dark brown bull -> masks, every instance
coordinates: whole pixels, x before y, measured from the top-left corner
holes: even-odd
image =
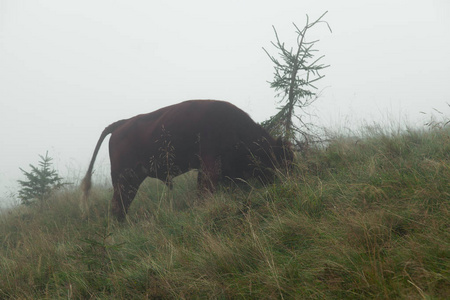
[[[280,165],[292,161],[293,154],[289,147],[284,147],[281,139],[275,140],[259,125],[254,122],[246,113],[228,102],[209,100],[191,100],[163,108],[151,113],[139,115],[129,119],[117,121],[105,128],[98,141],[85,177],[82,184],[84,197],[86,199],[91,186],[91,177],[96,156],[105,137],[111,133],[109,147],[112,183],[114,188],[114,194],[112,200],[112,212],[119,220],[123,220],[140,185],[146,177],[158,178],[171,186],[172,178],[193,169],[199,169],[198,180],[198,190],[214,191],[218,182],[227,179],[233,180],[239,178],[245,179],[256,177],[263,181],[270,181],[273,175],[272,169]]]

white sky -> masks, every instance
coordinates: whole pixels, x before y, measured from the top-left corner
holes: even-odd
[[[28,164],[38,165],[39,155],[48,151],[61,175],[73,178],[84,174],[100,133],[109,123],[189,99],[217,99],[230,101],[246,111],[258,122],[276,113],[275,94],[267,82],[273,79],[273,66],[261,47],[277,54],[270,42],[274,40],[272,25],[276,27],[281,39],[288,45],[294,45],[293,21],[302,28],[308,14],[312,20],[329,10],[325,18],[333,29],[331,34],[324,24],[314,27],[307,38],[320,40],[316,47],[325,57],[322,62],[332,66],[322,72],[327,76],[317,84],[322,95],[314,107],[318,123],[330,126],[345,126],[350,122],[385,120],[386,116],[402,119],[406,118],[413,123],[422,122],[423,112],[430,113],[434,108],[450,115],[450,57],[450,0],[415,0],[271,1],[200,1],[76,0],[0,0],[0,203],[9,201],[7,194],[16,191],[16,179],[23,179],[19,167],[29,169]],[[108,173],[107,140],[95,167]]]

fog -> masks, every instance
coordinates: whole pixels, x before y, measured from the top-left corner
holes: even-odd
[[[312,109],[317,124],[329,127],[352,127],[362,123],[399,121],[419,125],[434,112],[450,116],[450,93],[448,87],[450,76],[450,2],[446,0],[414,1],[332,1],[177,1],[124,1],[0,0],[0,205],[10,202],[17,189],[16,179],[24,179],[18,167],[28,170],[28,164],[38,165],[39,156],[47,151],[54,160],[54,166],[62,176],[75,183],[84,174],[101,131],[112,122],[190,99],[219,99],[231,102],[250,114],[255,121],[262,121],[277,113],[275,93],[267,82],[273,79],[273,65],[261,47],[276,55],[270,42],[274,40],[272,25],[276,27],[281,40],[293,47],[296,39],[292,22],[303,28],[307,13],[312,21],[328,10],[325,19],[333,30],[331,34],[325,24],[318,24],[306,35],[309,40],[321,39],[315,46],[323,57],[322,63],[331,65],[322,72],[325,76],[317,85],[320,96]],[[107,182],[109,165],[106,140],[96,164],[96,179]]]

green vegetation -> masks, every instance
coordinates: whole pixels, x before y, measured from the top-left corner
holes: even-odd
[[[227,190],[202,199],[196,197],[193,173],[175,179],[174,191],[169,192],[154,180],[146,181],[131,208],[128,221],[122,225],[110,219],[108,213],[111,190],[107,188],[93,188],[90,218],[83,220],[78,206],[79,192],[67,189],[59,191],[40,206],[33,207],[23,206],[2,212],[0,216],[0,298],[25,299],[153,298],[164,299],[306,299],[449,299],[450,288],[450,128],[437,128],[430,130],[412,130],[401,133],[385,132],[379,128],[369,128],[355,138],[342,136],[334,139],[324,149],[311,149],[299,155],[296,167],[288,176],[281,174],[275,184],[264,187],[253,183]]]
[[[322,19],[327,13],[326,11],[316,20],[310,23],[308,15],[306,15],[306,25],[301,29],[293,22],[297,35],[295,48],[288,48],[285,43],[280,41],[278,34],[274,26],[273,27],[276,39],[272,44],[278,51],[278,58],[271,55],[267,50],[263,48],[266,53],[274,65],[274,79],[269,84],[277,93],[281,106],[278,113],[262,123],[267,130],[277,136],[282,136],[293,142],[299,140],[304,142],[311,138],[313,124],[305,123],[304,114],[310,115],[305,111],[317,98],[316,92],[311,89],[318,89],[315,85],[318,80],[322,79],[326,75],[320,75],[321,71],[330,66],[318,63],[325,55],[316,58],[315,53],[319,51],[313,48],[319,40],[311,41],[307,41],[306,35],[316,24],[325,23],[331,33],[331,29],[328,23]],[[296,108],[300,109],[303,114],[296,114]]]
[[[17,180],[21,187],[18,194],[22,204],[27,205],[36,204],[36,202],[43,202],[49,196],[51,192],[56,190],[64,186],[63,179],[58,174],[56,170],[51,169],[51,164],[52,158],[48,156],[48,151],[45,156],[39,155],[41,159],[39,162],[39,167],[30,164],[31,171],[27,172],[21,168],[20,169],[27,179],[28,180]]]

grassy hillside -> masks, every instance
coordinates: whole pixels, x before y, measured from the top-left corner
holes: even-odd
[[[299,156],[295,170],[288,176],[281,174],[275,184],[263,187],[255,183],[221,190],[215,195],[201,199],[196,198],[194,173],[176,179],[174,191],[167,193],[161,184],[151,180],[145,183],[132,206],[127,222],[119,224],[108,217],[111,189],[96,188],[91,196],[92,205],[89,219],[82,219],[78,206],[79,192],[74,189],[60,192],[38,207],[19,207],[0,213],[0,298],[34,299],[78,298],[179,299],[205,298],[216,299],[342,299],[382,298],[391,299],[449,299],[450,292],[450,130],[445,128],[395,134],[372,128],[363,132],[360,137],[338,137],[324,149],[311,149]]]

